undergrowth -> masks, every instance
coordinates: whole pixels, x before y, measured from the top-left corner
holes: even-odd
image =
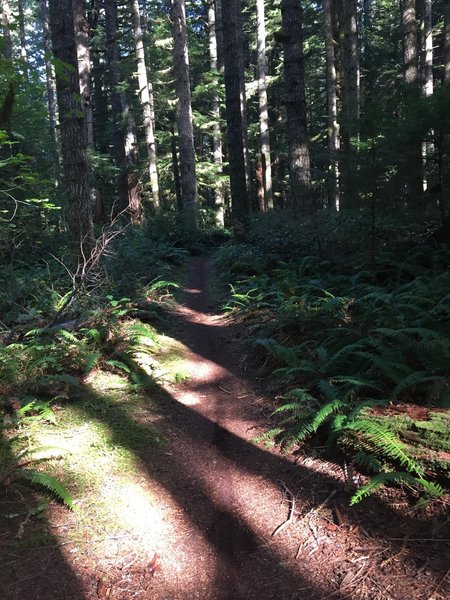
[[[372,240],[379,245],[362,244],[363,235],[360,229],[364,215],[322,218],[328,242],[334,240],[329,230],[334,222],[336,246],[333,253],[325,258],[318,223],[302,226],[294,221],[283,225],[281,221],[258,220],[245,240],[223,247],[218,257],[221,273],[225,272],[232,283],[232,296],[226,307],[245,320],[253,336],[254,351],[274,377],[278,388],[280,404],[273,414],[275,426],[258,439],[263,442],[275,441],[288,451],[317,433],[324,434],[329,446],[338,448],[374,477],[353,495],[352,502],[357,502],[383,484],[395,481],[423,489],[426,498],[442,495],[441,482],[448,477],[449,467],[446,442],[450,432],[449,406],[450,322],[450,247],[433,247],[399,228],[389,244],[387,235],[394,228],[385,226],[374,231]],[[406,416],[400,428],[399,419],[388,413],[393,406]],[[305,245],[309,242],[320,253],[305,254]],[[422,407],[424,412],[408,411],[409,406]],[[341,240],[340,222],[347,238]]]

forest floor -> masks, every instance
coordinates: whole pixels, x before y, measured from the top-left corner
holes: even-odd
[[[450,597],[450,525],[448,498],[421,512],[413,510],[399,491],[388,490],[350,509],[350,493],[342,465],[325,460],[319,447],[295,456],[253,444],[252,439],[264,430],[274,402],[262,389],[262,381],[245,372],[244,330],[225,317],[210,312],[208,293],[211,268],[207,259],[191,260],[181,302],[174,310],[164,338],[171,350],[160,364],[177,375],[171,378],[162,375],[150,398],[122,386],[120,378],[106,380],[98,373],[88,382],[89,398],[84,397],[82,417],[73,415],[70,424],[57,440],[79,438],[79,451],[72,451],[72,469],[79,493],[78,510],[73,513],[53,503],[37,517],[22,513],[0,498],[0,598],[7,600],[88,600],[95,599],[214,600],[375,599],[441,599]],[[97,483],[82,482],[79,473],[82,465]],[[97,452],[91,460],[82,453],[87,447]]]

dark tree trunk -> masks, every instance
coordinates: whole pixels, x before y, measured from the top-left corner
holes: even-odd
[[[3,49],[3,54],[4,58],[8,60],[12,59],[12,42],[10,24],[10,18],[11,16],[9,4],[9,0],[1,0],[2,14],[2,35],[4,40]]]
[[[60,151],[59,142],[57,134],[57,127],[56,106],[54,86],[54,78],[51,59],[51,53],[50,30],[48,16],[47,0],[40,0],[40,17],[42,22],[46,75],[47,99],[52,147],[52,156],[54,173],[55,185],[60,188]]]
[[[63,71],[59,68],[56,75],[56,86],[59,111],[66,202],[65,211],[72,249],[72,257],[78,261],[88,259],[94,242],[92,220],[88,162],[84,121],[80,100],[78,65],[74,25],[72,0],[50,0],[50,18],[53,52],[60,65],[69,65]]]
[[[184,0],[171,0],[171,15],[173,31],[173,59],[176,91],[178,104],[177,111],[180,163],[180,175],[183,209],[191,213],[190,218],[196,219],[195,214],[198,202],[197,191],[197,183],[195,165],[195,157],[190,85],[185,13],[185,5]]]
[[[124,124],[124,113],[120,89],[119,60],[119,49],[117,41],[117,0],[105,0],[104,4],[105,8],[106,49],[108,62],[111,97],[111,103],[113,126],[113,140],[115,161],[119,172],[118,177],[119,210],[127,210],[130,200],[128,186],[128,168],[126,152],[126,132]],[[115,209],[114,213],[119,212]]]
[[[228,0],[222,4],[222,21],[224,52],[225,84],[226,104],[227,137],[232,207],[232,218],[236,223],[245,224],[250,213],[250,204],[247,190],[243,138],[243,126],[241,106],[240,63],[239,51],[243,49],[237,43],[241,37],[238,32],[239,24],[238,14],[241,9],[241,0]]]
[[[302,31],[302,9],[299,0],[282,0],[281,4],[284,50],[284,68],[285,88],[286,120],[288,139],[288,156],[290,188],[290,205],[305,215],[311,214],[315,211],[311,192],[310,161],[307,131],[307,120],[304,75],[304,65]]]

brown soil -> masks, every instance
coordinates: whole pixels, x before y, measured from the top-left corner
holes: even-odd
[[[160,392],[162,406],[159,425],[168,441],[162,449],[149,451],[140,457],[155,500],[155,514],[161,515],[162,524],[155,535],[156,524],[146,519],[141,525],[151,538],[151,544],[136,540],[121,542],[120,531],[110,535],[116,547],[114,560],[93,561],[85,547],[66,541],[53,528],[54,544],[8,561],[15,571],[15,583],[0,588],[0,598],[21,600],[86,599],[224,600],[377,599],[441,599],[450,597],[450,520],[446,500],[417,514],[399,491],[389,491],[349,509],[349,490],[342,464],[325,460],[320,448],[306,454],[287,455],[255,445],[251,440],[266,427],[272,401],[255,392],[256,383],[242,373],[242,346],[236,343],[232,325],[223,318],[208,312],[208,262],[202,259],[192,260],[182,303],[174,316],[176,336],[191,348],[188,359],[189,379],[182,384],[164,386]],[[61,524],[67,517],[61,508],[59,515]]]

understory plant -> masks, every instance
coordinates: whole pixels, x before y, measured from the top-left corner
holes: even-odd
[[[423,489],[428,497],[438,497],[443,491],[438,479],[449,477],[448,460],[438,460],[443,444],[431,447],[419,422],[433,422],[437,414],[443,414],[436,431],[448,437],[450,428],[447,408],[450,404],[449,376],[450,352],[450,276],[447,267],[450,262],[450,249],[445,246],[434,248],[426,244],[410,244],[400,253],[387,248],[373,257],[365,257],[358,268],[349,266],[346,256],[325,260],[318,255],[303,255],[283,261],[283,248],[274,262],[275,250],[264,252],[268,236],[266,232],[263,245],[253,234],[244,244],[226,248],[219,257],[220,264],[226,267],[235,252],[241,251],[239,269],[227,268],[233,283],[231,298],[226,307],[245,320],[253,334],[254,351],[274,376],[279,393],[280,406],[274,411],[275,426],[258,439],[264,441],[274,440],[288,450],[317,433],[325,435],[328,445],[336,447],[367,472],[374,474],[369,483],[354,494],[352,503],[357,502],[383,484],[395,481]],[[408,416],[408,406],[422,407],[424,417],[413,417],[402,427],[398,427],[395,410]]]

